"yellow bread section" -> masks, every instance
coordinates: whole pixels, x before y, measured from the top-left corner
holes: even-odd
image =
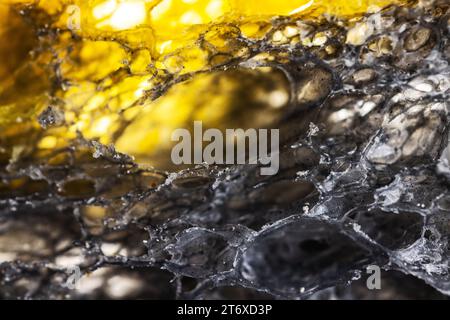
[[[50,150],[64,145],[79,133],[90,139],[96,139],[105,144],[114,143],[119,151],[135,156],[146,161],[145,155],[153,156],[170,147],[169,132],[178,127],[186,127],[194,120],[202,120],[209,126],[233,124],[230,114],[242,113],[243,108],[234,97],[241,94],[238,75],[230,73],[197,76],[186,83],[176,85],[154,102],[149,93],[154,88],[170,78],[168,74],[179,76],[190,73],[206,71],[237,56],[245,56],[247,48],[235,42],[239,34],[249,38],[260,38],[266,34],[273,17],[292,15],[311,18],[324,14],[350,18],[378,10],[388,5],[405,1],[382,0],[183,0],[0,0],[0,139],[30,134],[24,143],[35,144],[41,150]],[[279,79],[280,75],[268,70],[258,70],[245,75],[249,80],[247,90],[255,89],[255,96],[248,97],[250,107],[245,117],[252,119],[261,114],[259,109],[269,110],[265,119],[258,118],[258,125],[266,125],[278,116],[272,111],[282,109],[288,98],[283,81]],[[35,120],[49,105],[64,112],[65,124],[43,131]],[[30,4],[39,9],[34,26],[20,15]],[[50,27],[59,28],[56,38],[44,33],[37,38],[37,30]],[[208,46],[201,47],[198,40],[202,36]],[[287,36],[296,35],[293,29],[287,31]],[[273,78],[281,85],[269,84]],[[262,96],[267,103],[259,103]],[[5,144],[3,152],[10,152]]]

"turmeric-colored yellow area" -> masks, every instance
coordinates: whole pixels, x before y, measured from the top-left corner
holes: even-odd
[[[80,33],[91,36],[97,35],[99,30],[113,32],[128,30],[138,27],[148,28],[147,33],[152,33],[150,46],[154,47],[158,54],[168,53],[187,44],[198,37],[198,34],[204,31],[207,24],[221,22],[268,21],[275,16],[301,15],[312,16],[317,16],[321,14],[329,14],[339,16],[354,16],[370,11],[375,11],[389,4],[401,2],[398,0],[369,0],[347,1],[319,0],[213,0],[93,0],[89,1],[75,0],[74,4],[80,7],[80,11],[72,12],[72,18],[80,18]],[[145,42],[149,39],[139,39]]]
[[[105,144],[114,143],[119,151],[133,155],[144,162],[156,159],[161,151],[170,147],[170,132],[177,127],[187,126],[190,121],[202,120],[209,126],[226,126],[228,122],[235,127],[236,114],[243,113],[255,122],[246,125],[269,125],[289,99],[284,80],[276,71],[268,69],[249,71],[242,74],[230,72],[215,72],[197,76],[186,82],[175,85],[154,102],[154,88],[189,73],[201,72],[225,63],[234,57],[245,56],[249,49],[237,41],[238,36],[257,39],[265,35],[270,28],[270,20],[277,16],[315,17],[325,14],[351,18],[370,11],[376,11],[389,4],[403,2],[398,0],[112,0],[0,0],[0,125],[0,135],[3,139],[32,133],[25,143],[35,144],[43,151],[63,146],[79,132],[86,138],[96,139]],[[42,131],[37,124],[37,116],[49,106],[63,110],[66,124]],[[283,34],[285,41],[301,41],[294,25]],[[35,24],[23,18],[30,6],[38,9],[32,16]],[[242,89],[253,92],[244,102],[235,98],[242,95]],[[53,28],[57,33],[41,32]]]

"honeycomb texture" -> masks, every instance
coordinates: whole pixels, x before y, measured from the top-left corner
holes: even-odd
[[[365,0],[356,8],[327,9],[325,0],[295,13],[287,4],[251,17],[248,8],[237,8],[233,14],[210,18],[173,12],[167,19],[182,18],[163,33],[155,16],[147,25],[141,21],[131,24],[99,9],[80,21],[79,31],[66,28],[68,1],[14,1],[0,6],[2,44],[0,74],[0,297],[9,299],[184,298],[188,299],[265,298],[302,299],[446,299],[450,292],[450,178],[448,137],[450,101],[450,5],[447,0],[399,2],[379,1],[376,8]],[[281,128],[280,172],[273,176],[261,176],[257,165],[174,167],[169,160],[171,130],[188,125],[200,118],[206,126],[219,128],[242,127]],[[383,267],[381,292],[365,289],[366,268],[370,265]],[[68,288],[74,266],[80,268],[81,280],[76,289]],[[91,26],[96,11],[101,22]]]

